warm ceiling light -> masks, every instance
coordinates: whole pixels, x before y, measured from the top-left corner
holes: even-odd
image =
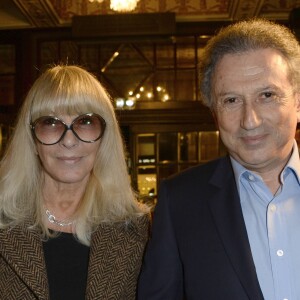
[[[113,10],[122,12],[126,12],[131,11],[135,9],[139,0],[111,0],[110,4],[110,8]]]
[[[93,3],[94,2],[101,3],[105,0],[89,0],[89,2]]]

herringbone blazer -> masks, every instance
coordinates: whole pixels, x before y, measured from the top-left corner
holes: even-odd
[[[90,300],[94,300],[98,299],[105,300],[126,300],[135,299],[136,283],[140,268],[145,245],[148,237],[148,233],[149,219],[147,215],[139,219],[137,223],[126,226],[118,224],[101,224],[93,234],[91,243],[86,295],[85,299]],[[7,230],[0,230],[0,299],[5,300],[29,300],[34,299],[49,300],[49,292],[46,267],[44,258],[42,242],[38,232],[28,229],[28,224],[26,223]]]

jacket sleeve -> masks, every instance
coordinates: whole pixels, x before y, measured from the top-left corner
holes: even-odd
[[[158,201],[154,214],[152,231],[152,235],[148,243],[139,280],[138,285],[137,300],[183,300],[183,284],[182,267],[178,250],[174,229],[170,212],[170,201],[173,201],[168,196],[166,185],[162,183],[159,194]]]

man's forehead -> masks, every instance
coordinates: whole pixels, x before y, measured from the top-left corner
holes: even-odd
[[[274,70],[274,68],[278,69],[287,68],[288,66],[286,60],[281,53],[273,49],[267,49],[261,49],[250,51],[243,52],[239,53],[232,53],[226,54],[216,63],[214,75],[219,75],[220,72],[224,75],[238,72],[238,76],[246,76],[257,75],[262,73],[268,71]]]

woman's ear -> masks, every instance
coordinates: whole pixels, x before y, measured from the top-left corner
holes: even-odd
[[[39,156],[39,153],[38,152],[36,142],[34,145],[34,149],[33,150],[35,155]]]

